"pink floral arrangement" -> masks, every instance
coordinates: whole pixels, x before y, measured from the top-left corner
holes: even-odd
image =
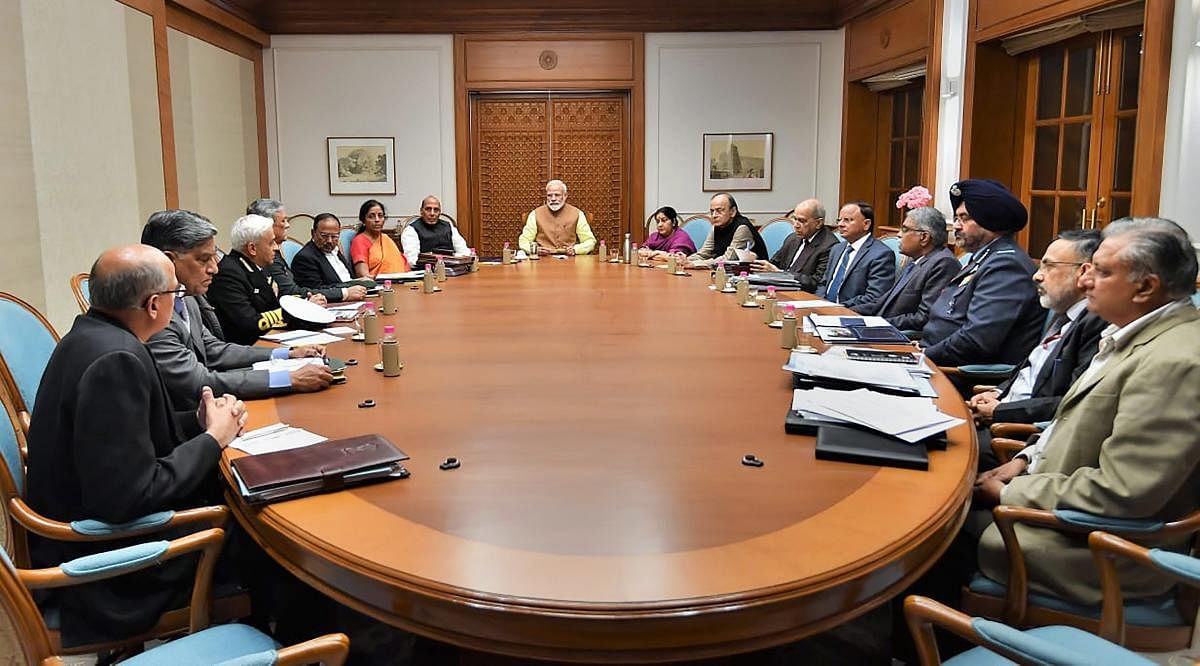
[[[925,187],[919,185],[912,188],[899,196],[896,205],[897,209],[914,209],[929,206],[934,198]]]

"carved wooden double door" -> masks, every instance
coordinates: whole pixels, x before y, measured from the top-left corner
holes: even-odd
[[[611,241],[628,230],[629,152],[630,128],[628,95],[621,93],[557,93],[511,94],[472,93],[470,97],[471,115],[471,190],[477,246],[482,256],[499,256],[505,241],[515,243],[529,211],[545,202],[544,185],[550,179],[558,178],[568,185],[568,202],[584,211],[597,238]]]

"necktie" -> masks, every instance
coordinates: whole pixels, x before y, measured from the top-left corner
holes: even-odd
[[[830,300],[834,302],[840,303],[839,296],[839,292],[842,285],[847,264],[853,249],[849,244],[841,256],[832,278],[826,291],[826,297]]]
[[[1042,340],[1041,344],[1046,347],[1061,337],[1061,330],[1070,319],[1064,314],[1057,314],[1049,323]]]
[[[807,239],[801,241],[788,271],[794,272],[798,269],[801,259],[802,254],[807,244]]]
[[[173,306],[174,314],[182,316],[184,311],[184,306],[182,297],[176,296]]]

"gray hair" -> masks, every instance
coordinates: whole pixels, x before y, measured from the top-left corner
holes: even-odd
[[[931,245],[935,248],[945,247],[948,240],[948,235],[945,215],[935,207],[919,207],[908,211],[906,217],[912,220],[921,231],[927,232],[930,236]]]
[[[552,185],[556,185],[561,187],[564,195],[564,197],[567,193],[567,185],[562,180],[556,179],[552,179],[546,183],[546,188],[548,188]]]
[[[261,198],[252,202],[247,206],[246,215],[259,215],[273,220],[276,213],[285,207],[283,204],[277,200],[266,198]]]
[[[825,206],[818,200],[812,198],[811,217],[824,220],[826,217],[827,212]]]
[[[1198,271],[1198,262],[1196,252],[1186,231],[1173,221],[1161,218],[1123,218],[1108,225],[1101,234],[1104,239],[1128,236],[1128,242],[1118,256],[1130,265],[1130,281],[1141,280],[1152,274],[1159,276],[1165,296],[1173,300],[1183,298],[1194,293]]]
[[[1079,259],[1084,262],[1091,262],[1094,253],[1101,241],[1101,231],[1092,229],[1072,229],[1061,232],[1058,236],[1059,239],[1072,243],[1074,251]]]
[[[169,278],[159,262],[143,261],[114,270],[108,270],[105,262],[98,259],[90,269],[89,288],[91,306],[101,311],[115,312],[119,310],[136,309],[153,293],[168,290]]]
[[[266,233],[273,230],[274,223],[272,219],[256,214],[240,217],[233,225],[231,229],[231,241],[234,249],[242,250],[249,244],[259,241]]]
[[[217,236],[217,230],[208,219],[197,213],[180,209],[171,209],[152,213],[142,231],[141,243],[154,247],[164,252],[188,252]]]

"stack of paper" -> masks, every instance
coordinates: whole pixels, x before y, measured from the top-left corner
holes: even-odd
[[[272,371],[283,370],[290,371],[295,370],[306,365],[325,365],[325,360],[320,357],[304,357],[300,358],[272,359],[257,362],[252,365],[252,370],[268,370]]]
[[[325,437],[300,428],[292,427],[282,423],[277,423],[244,433],[241,437],[235,438],[230,445],[252,455],[299,448],[326,441]]]
[[[787,305],[791,305],[797,309],[808,308],[837,307],[837,304],[821,299],[810,299],[806,300],[780,301],[776,306],[781,309]]]
[[[908,343],[908,339],[885,319],[877,316],[833,315],[810,314],[808,318],[812,323],[824,343],[850,342]]]
[[[341,342],[343,338],[317,331],[301,330],[295,330],[271,334],[262,336],[262,339],[275,342],[288,347],[308,345],[327,344],[335,342]]]
[[[417,280],[423,278],[424,274],[424,270],[412,270],[414,271],[391,273],[380,273],[373,278],[378,284],[382,284],[385,280],[400,281]]]
[[[952,417],[937,409],[931,398],[894,396],[863,389],[851,391],[841,391],[819,388],[804,390],[794,390],[792,410],[828,419],[832,419],[864,427],[913,443],[964,423],[963,419]]]
[[[929,381],[930,371],[924,365],[914,366],[856,361],[848,359],[845,355],[830,351],[820,355],[793,352],[783,370],[820,381],[848,382],[866,387],[874,386],[910,394],[916,396],[936,397],[936,393]]]

